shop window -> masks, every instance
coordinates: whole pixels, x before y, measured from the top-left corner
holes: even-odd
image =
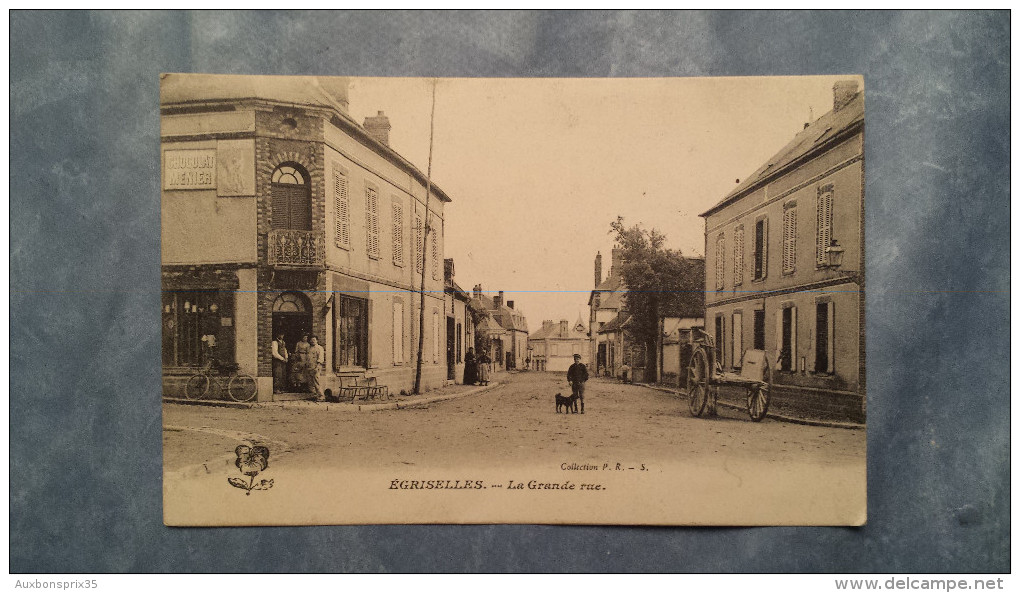
[[[368,333],[368,300],[335,293],[333,311],[334,319],[334,366],[338,369],[342,367],[367,367]]]
[[[164,366],[201,366],[211,358],[223,361],[233,361],[232,306],[232,293],[213,290],[193,290],[189,291],[164,291],[162,295],[162,339],[162,362]]]

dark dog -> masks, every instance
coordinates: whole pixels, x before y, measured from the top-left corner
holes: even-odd
[[[565,413],[577,413],[577,404],[578,396],[574,395],[567,397],[563,396],[559,393],[555,394],[556,408],[556,413],[560,413],[561,409],[565,407]]]

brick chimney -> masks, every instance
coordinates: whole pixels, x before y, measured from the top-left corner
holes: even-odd
[[[385,145],[389,146],[389,134],[391,127],[388,117],[382,111],[378,111],[378,115],[366,117],[364,121],[364,127],[371,137]]]
[[[479,299],[480,300],[482,293],[482,288],[481,284],[476,284],[473,288],[473,295],[475,299]]]
[[[623,265],[624,261],[624,248],[612,248],[611,264],[610,275],[619,274],[619,267]]]
[[[503,304],[504,292],[499,290],[497,297],[493,297],[494,307],[495,309],[499,309]]]
[[[838,111],[845,107],[858,93],[858,82],[855,80],[844,80],[835,82],[833,89],[833,111]]]
[[[565,318],[559,321],[560,331],[560,337],[568,337],[568,322]]]
[[[597,287],[601,284],[602,280],[602,257],[599,251],[595,259],[595,287]]]
[[[506,302],[506,306],[510,309],[514,309],[514,301],[511,300]]]
[[[444,258],[444,276],[445,280],[449,281],[453,279],[455,275],[454,260],[451,258]]]
[[[548,329],[552,327],[554,322],[551,320],[543,320],[542,325],[543,325],[543,329]]]

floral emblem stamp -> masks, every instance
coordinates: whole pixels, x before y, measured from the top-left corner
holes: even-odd
[[[227,482],[234,487],[246,490],[246,496],[250,496],[251,490],[267,490],[273,486],[273,479],[263,479],[256,483],[254,478],[268,467],[269,449],[264,446],[255,446],[239,445],[235,450],[236,458],[235,465],[242,474],[248,477],[247,483],[243,478],[229,477]]]

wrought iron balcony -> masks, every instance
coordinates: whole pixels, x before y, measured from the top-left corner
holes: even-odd
[[[268,265],[307,268],[324,268],[325,254],[325,247],[324,238],[321,232],[298,230],[272,230],[268,235],[267,252]]]

